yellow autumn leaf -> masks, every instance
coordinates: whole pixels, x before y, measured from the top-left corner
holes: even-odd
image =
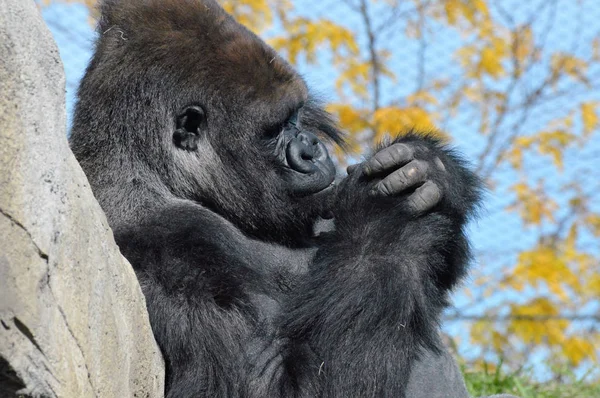
[[[519,170],[522,165],[523,155],[525,150],[536,149],[539,154],[550,156],[557,168],[562,169],[565,149],[575,141],[577,137],[573,134],[563,129],[555,129],[557,130],[543,131],[531,136],[521,136],[516,138],[513,142],[513,147],[507,152],[506,159],[510,162],[512,166]],[[572,123],[572,116],[568,116],[561,122],[565,125]]]
[[[568,300],[568,292],[567,287],[571,290],[579,290],[581,287],[578,276],[574,273],[570,266],[569,260],[558,248],[544,245],[538,245],[533,250],[521,252],[518,257],[517,264],[514,270],[514,274],[531,285],[536,286],[542,283],[556,296],[563,300]]]
[[[589,135],[598,125],[599,120],[598,116],[596,112],[596,104],[594,103],[587,102],[581,104],[581,112],[583,127],[584,135]]]
[[[471,0],[471,2],[476,11],[484,16],[489,16],[489,9],[486,1],[484,0]]]
[[[255,33],[259,33],[270,27],[273,21],[273,14],[268,0],[225,0],[221,2],[222,7],[236,19],[240,23]]]
[[[600,237],[600,214],[590,214],[592,215],[588,215],[585,219],[585,222],[589,228],[595,236]]]
[[[486,15],[489,13],[486,2],[482,0],[444,0],[444,9],[448,23],[451,25],[456,25],[462,17],[466,21],[471,25],[475,25],[477,23],[479,15]]]
[[[470,329],[470,339],[472,343],[477,345],[480,344],[485,344],[491,340],[490,332],[489,323],[480,320],[475,322],[474,322]]]
[[[373,122],[376,132],[375,140],[380,140],[387,134],[394,136],[413,129],[428,132],[435,132],[436,128],[431,116],[423,109],[415,106],[403,108],[393,107],[386,107],[378,109],[373,116]]]
[[[335,103],[327,105],[326,110],[336,117],[338,120],[340,127],[353,135],[360,133],[369,128],[370,128],[368,121],[370,113],[368,110],[355,108],[347,104],[337,104]]]
[[[523,156],[525,151],[531,148],[535,141],[535,138],[530,136],[520,136],[514,139],[512,148],[506,153],[506,158],[515,169],[520,170],[523,165]]]
[[[530,136],[518,136],[514,141],[514,145],[523,148],[529,148],[535,142],[535,138]]]
[[[499,38],[493,38],[491,44],[482,49],[480,59],[479,69],[483,72],[493,77],[498,77],[503,75],[505,71],[503,66],[502,61],[506,54],[507,47],[505,42]]]
[[[492,345],[497,353],[501,353],[505,350],[504,349],[508,344],[508,338],[504,335],[496,330],[492,330],[491,333],[491,341]]]
[[[438,101],[436,97],[429,92],[422,90],[414,93],[410,95],[406,98],[407,103],[412,106],[425,105],[427,104],[432,105],[437,105]]]
[[[558,207],[558,206],[555,202],[544,195],[540,188],[535,190],[524,183],[517,183],[510,188],[516,193],[517,199],[517,203],[509,207],[509,210],[517,210],[526,224],[539,225],[545,219],[552,221],[554,220],[553,213]]]
[[[344,88],[349,87],[352,93],[363,99],[367,99],[369,95],[368,88],[370,75],[372,72],[372,65],[367,61],[350,60],[340,72],[335,82],[336,89],[340,97],[344,98]]]
[[[303,55],[308,63],[317,63],[317,51],[324,47],[330,51],[336,64],[340,64],[357,56],[359,49],[353,31],[326,19],[312,20],[302,17],[297,17],[286,22],[285,27],[286,31],[286,35],[270,39],[269,42],[275,49],[285,55],[292,64],[296,64],[300,55]]]
[[[479,39],[483,42],[488,41],[492,38],[497,34],[498,27],[492,20],[488,15],[478,24],[478,31]]]
[[[563,319],[553,319],[550,317],[559,315],[559,311],[555,304],[546,298],[540,297],[531,300],[524,304],[511,304],[511,320],[508,329],[517,336],[527,343],[541,344],[544,340],[552,344],[558,343],[564,340],[564,334],[569,322]]]
[[[600,297],[600,274],[596,273],[591,274],[586,280],[584,285],[582,291],[583,292],[593,298]]]
[[[551,156],[555,165],[561,170],[563,167],[563,157],[565,148],[576,139],[575,135],[563,130],[556,130],[552,131],[548,131],[539,133],[536,138],[538,145],[538,150],[540,154]]]
[[[478,50],[477,48],[471,45],[466,45],[461,47],[457,50],[455,55],[464,69],[469,71],[473,63]]]
[[[551,70],[555,79],[555,80],[562,75],[565,74],[578,81],[586,82],[587,80],[585,76],[588,66],[585,61],[571,54],[561,53],[556,53],[552,55],[550,62]]]
[[[454,25],[457,23],[460,13],[460,0],[445,0],[444,3],[444,9],[446,14],[447,20],[450,25]]]
[[[591,359],[593,360],[597,358],[597,348],[589,341],[583,338],[576,336],[568,336],[561,344],[563,353],[568,360],[575,366],[579,365],[584,359]]]

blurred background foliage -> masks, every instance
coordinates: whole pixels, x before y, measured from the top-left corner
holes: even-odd
[[[600,2],[592,0],[222,0],[223,6],[239,21],[266,40],[300,70],[350,136],[350,154],[337,153],[340,166],[360,160],[360,154],[385,137],[413,127],[436,131],[466,154],[490,188],[481,220],[469,228],[476,255],[473,276],[454,297],[454,306],[445,313],[444,330],[467,369],[476,369],[499,380],[495,367],[501,360],[506,373],[528,370],[535,380],[560,383],[577,380],[598,381],[600,346],[600,42]],[[45,18],[56,38],[68,73],[68,103],[71,110],[75,91],[91,50],[95,0],[38,0]],[[510,389],[526,397],[528,392],[512,382]],[[479,379],[467,378],[471,388]]]

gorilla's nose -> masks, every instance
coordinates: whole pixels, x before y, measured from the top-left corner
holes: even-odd
[[[328,155],[325,147],[315,135],[306,131],[301,131],[297,136],[292,139],[288,145],[286,153],[288,163],[293,170],[303,173],[310,173],[318,170],[318,168],[315,163],[319,161],[324,161]]]

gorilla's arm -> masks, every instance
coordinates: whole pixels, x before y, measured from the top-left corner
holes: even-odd
[[[323,384],[325,396],[402,396],[406,390],[411,369],[423,348],[439,353],[438,319],[447,299],[447,293],[465,272],[469,251],[463,229],[466,221],[476,205],[480,190],[477,178],[466,169],[460,158],[434,140],[411,136],[394,141],[373,163],[369,160],[355,169],[341,185],[334,210],[335,231],[322,235],[320,246],[304,285],[297,290],[286,312],[285,332],[317,353],[320,362],[312,364],[314,375]],[[411,179],[421,185],[416,189]],[[411,158],[420,162],[410,164]],[[383,195],[378,189],[386,187]]]
[[[199,205],[182,201],[152,213],[138,225],[115,229],[115,238],[122,252],[134,267],[145,296],[153,330],[164,357],[167,371],[166,397],[254,397],[279,395],[277,384],[281,373],[282,341],[274,338],[274,320],[280,309],[278,302],[298,276],[305,273],[315,250],[311,248],[293,249],[249,238],[226,219]]]
[[[167,371],[166,397],[229,396],[235,397],[243,378],[240,359],[241,347],[254,318],[246,287],[240,282],[245,280],[249,286],[259,282],[256,270],[252,270],[240,261],[239,250],[229,228],[216,215],[198,206],[180,205],[166,208],[149,216],[142,224],[115,230],[115,238],[122,252],[134,267],[144,293],[154,334],[163,354]]]

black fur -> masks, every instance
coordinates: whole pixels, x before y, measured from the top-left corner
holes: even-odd
[[[384,196],[372,193],[377,183],[391,172],[368,176],[366,161],[335,187],[328,186],[333,178],[332,164],[317,137],[341,144],[341,135],[293,69],[258,38],[238,24],[212,0],[112,0],[103,2],[96,51],[82,82],[70,142],[115,233],[116,242],[135,269],[147,301],[152,327],[167,364],[167,397],[404,397],[412,368],[426,350],[434,357],[443,351],[438,334],[439,314],[447,303],[447,293],[465,273],[470,251],[463,229],[479,198],[479,183],[456,154],[433,139],[410,133],[378,150],[401,144],[427,165],[427,180],[440,189],[442,199],[427,203],[433,195],[418,197],[424,204],[420,211],[409,205],[419,191],[413,188]],[[333,216],[334,227],[316,236],[314,226],[321,215]],[[440,374],[440,383],[454,383]]]

